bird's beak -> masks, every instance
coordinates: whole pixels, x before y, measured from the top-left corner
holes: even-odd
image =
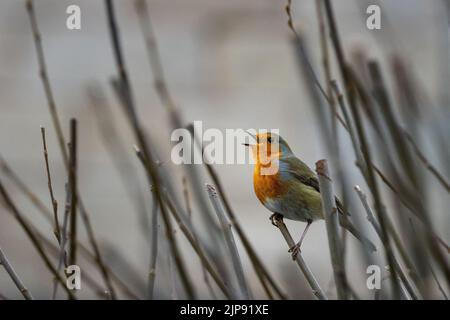
[[[245,130],[245,132],[255,139],[256,141],[257,139],[257,137],[253,134],[247,130]]]
[[[257,137],[253,134],[247,130],[244,131],[249,135],[257,142]],[[250,146],[254,146],[254,144],[244,143],[243,144],[243,145],[248,147]]]

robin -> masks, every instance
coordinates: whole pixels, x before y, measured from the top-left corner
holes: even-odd
[[[307,223],[298,243],[289,250],[294,259],[299,252],[304,238],[312,222],[324,218],[321,202],[319,183],[314,172],[302,161],[296,157],[287,143],[282,137],[274,133],[268,133],[250,134],[255,140],[257,144],[243,144],[252,148],[252,153],[255,160],[253,179],[254,190],[257,197],[264,206],[273,213],[270,218],[273,225],[275,218],[285,218]],[[376,251],[374,244],[355,229],[349,220],[344,218],[344,214],[350,215],[344,210],[340,201],[336,197],[336,204],[339,214],[340,225],[349,231],[371,251]]]

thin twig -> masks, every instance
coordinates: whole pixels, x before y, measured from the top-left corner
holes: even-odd
[[[183,222],[174,206],[169,197],[165,193],[164,200],[173,216],[181,231],[186,237],[194,250],[197,254],[205,268],[206,268],[214,280],[227,298],[230,298],[231,296],[226,286],[223,282],[220,276],[214,269],[214,268],[201,247],[199,242],[198,242],[193,234]],[[141,151],[135,146],[136,154],[144,167],[145,168],[148,166],[147,161]]]
[[[339,90],[335,81],[333,81],[332,86],[338,97],[338,100],[346,120],[345,122],[333,107],[332,109],[338,120],[350,135],[361,171],[364,170],[360,147],[359,147],[351,126],[351,122],[344,105],[343,95],[339,93]],[[332,16],[331,6],[327,3],[324,4],[326,8],[331,30],[330,34],[336,49],[336,52],[341,72],[346,68],[341,67],[345,61],[340,47],[336,29],[336,25]],[[332,100],[330,96],[326,94],[315,73],[309,60],[306,58],[304,62],[307,66],[313,81],[317,86],[324,99],[328,101],[329,104],[332,108]],[[420,149],[413,148],[416,154],[424,164],[437,178],[447,190],[448,183],[444,177],[437,171],[429,167],[429,163],[420,151]],[[367,163],[377,174],[382,180],[394,193],[399,194],[392,182],[371,162]],[[286,12],[288,16],[288,26],[293,32],[297,40],[301,39],[293,25],[291,4],[293,3],[289,0],[286,8]],[[428,230],[432,232],[435,239],[446,249],[447,253],[450,252],[450,246],[431,230],[429,230],[429,226],[426,226]],[[407,202],[401,197],[400,199],[402,203],[415,214],[418,212]],[[349,89],[349,84],[347,83],[345,88]],[[343,80],[347,81],[350,79],[345,79]],[[366,109],[367,112],[371,111]]]
[[[186,208],[187,215],[190,222],[191,222],[192,216],[192,210],[189,197],[188,184],[187,180],[185,176],[183,176],[182,179],[183,195]]]
[[[442,252],[434,235],[433,227],[430,216],[425,206],[426,200],[426,193],[424,190],[424,186],[419,175],[414,162],[411,150],[407,145],[404,134],[397,120],[390,100],[386,88],[379,64],[375,61],[370,61],[368,65],[373,85],[372,91],[375,98],[381,109],[381,115],[382,115],[392,142],[396,145],[395,152],[396,153],[403,171],[405,179],[400,179],[399,183],[401,184],[403,191],[402,193],[406,195],[412,205],[417,208],[419,216],[427,228],[430,232],[425,233],[425,239],[431,253],[440,267],[443,271],[446,278],[450,283],[450,268],[445,257]]]
[[[156,39],[151,21],[147,4],[145,0],[136,0],[135,5],[143,35],[144,34],[147,53],[152,71],[154,84],[157,94],[161,102],[168,110],[174,127],[181,127],[182,122],[180,116],[176,110],[175,104],[169,90],[166,82],[162,63],[161,62],[160,56]]]
[[[197,237],[193,231],[189,229],[187,225],[183,222],[178,211],[176,209],[170,198],[167,196],[167,192],[165,192],[165,200],[167,203],[168,207],[179,227],[188,240],[192,247],[199,257],[202,263],[202,266],[209,272],[213,279],[224,294],[226,298],[231,299],[232,296],[228,288],[217,271],[215,270],[206,253],[199,242]]]
[[[333,90],[336,95],[345,119],[345,123],[340,121],[345,130],[347,131],[351,139],[354,151],[355,151],[357,164],[362,171],[366,170],[363,165],[364,161],[362,157],[361,149],[357,140],[355,132],[351,123],[350,116],[347,111],[345,104],[343,95],[338,86],[336,81],[332,80],[332,86]],[[400,192],[397,188],[378,167],[378,166],[371,162],[370,165],[381,180],[398,198],[401,203],[416,216],[417,216],[423,224],[423,221],[419,215],[416,208],[409,203]],[[440,244],[446,249],[447,253],[450,253],[450,246],[438,235],[426,225],[424,224],[428,231],[433,233],[433,235]],[[394,240],[397,246],[400,244],[394,236]],[[403,258],[405,256],[402,252]],[[362,174],[366,176],[366,173]]]
[[[10,211],[17,220],[25,232],[40,256],[51,273],[56,277],[68,294],[70,298],[74,299],[75,297],[73,293],[67,288],[65,282],[62,277],[58,274],[56,269],[53,265],[43,248],[42,245],[30,226],[27,224],[25,219],[23,215],[18,209],[12,200],[8,193],[4,187],[2,182],[0,180],[0,193]]]
[[[185,202],[186,211],[189,224],[192,224],[192,210],[189,198],[189,193],[188,189],[187,180],[185,176],[183,176],[182,181],[183,190],[183,194]],[[209,280],[209,277],[206,268],[202,265],[203,277],[206,285],[213,299],[217,299],[217,297],[213,289]],[[201,243],[200,242],[198,238],[194,232],[193,236],[195,240],[199,245]]]
[[[438,278],[429,260],[426,259],[426,263],[435,282],[439,290],[443,296],[445,300],[449,300],[449,299]],[[414,225],[414,224],[411,218],[408,219],[410,225],[414,235],[415,233],[416,235],[416,231]]]
[[[215,210],[221,225],[227,246],[230,253],[234,269],[237,277],[237,281],[240,288],[241,299],[251,299],[251,293],[246,280],[243,269],[242,265],[234,238],[232,233],[231,226],[221,204],[214,186],[206,184],[206,189],[212,204]]]
[[[98,244],[95,235],[90,219],[89,215],[84,205],[79,196],[79,192],[76,174],[77,159],[76,158],[76,119],[71,119],[71,142],[69,146],[70,153],[69,158],[70,167],[69,168],[69,183],[71,191],[70,220],[70,239],[69,260],[69,264],[75,264],[76,257],[77,243],[78,243],[76,234],[77,232],[77,226],[76,211],[74,207],[78,205],[80,215],[85,227],[89,242],[95,255],[95,260],[105,283],[108,293],[113,300],[116,300],[116,293],[111,281],[110,275],[104,261]]]
[[[328,300],[324,292],[321,288],[314,275],[304,260],[300,251],[296,256],[295,260],[301,271],[305,277],[312,290],[314,295],[320,300]],[[283,221],[282,218],[275,217],[273,221],[279,229],[283,236],[289,248],[295,247],[295,243],[291,235]]]
[[[3,265],[4,268],[11,278],[18,289],[27,301],[28,300],[34,300],[33,296],[25,286],[21,280],[8,260],[5,254],[1,248],[0,246],[0,265]]]
[[[144,36],[150,63],[152,69],[154,85],[161,102],[167,109],[173,125],[176,128],[181,127],[183,122],[178,112],[166,82],[156,39],[151,21],[147,4],[145,0],[136,0],[135,4],[142,31]],[[212,167],[207,165],[208,172],[210,173],[223,199],[224,204],[239,235],[248,254],[258,276],[269,298],[273,298],[265,282],[267,280],[282,299],[286,299],[286,295],[281,290],[270,275],[256,254],[242,229],[239,225],[232,211],[218,180],[218,176],[211,174]],[[193,183],[198,185],[199,180],[195,174],[195,170],[189,170],[188,172],[192,178]],[[196,194],[202,206],[203,204],[203,198]]]
[[[297,33],[293,26],[290,4],[286,10],[289,19],[288,23],[295,36],[294,41],[301,74],[308,87],[308,91],[312,103],[316,106],[315,110],[318,116],[318,121],[323,129],[321,130],[328,149],[331,153],[331,159],[337,169],[337,175],[342,186],[343,193],[344,207],[348,204],[347,178],[344,172],[339,150],[339,139],[337,127],[337,119],[346,127],[344,120],[340,116],[335,105],[335,100],[332,92],[331,73],[328,58],[328,53],[327,40],[325,34],[325,23],[323,18],[322,5],[321,1],[316,1],[319,21],[319,27],[321,34],[322,54],[328,93],[323,90],[311,64],[306,44],[301,34]],[[345,254],[347,230],[344,228],[339,228],[339,223],[338,214],[329,216],[335,219],[328,219],[327,227],[330,253],[336,286],[338,299],[349,299],[350,290],[347,281],[345,266]],[[329,179],[326,183],[326,174],[322,182],[327,184],[326,188],[329,193],[324,200],[329,197],[326,203],[322,203],[322,208],[330,214],[336,211],[335,198],[332,191],[332,186]],[[319,91],[329,106],[331,117],[331,125],[329,115],[318,92]],[[348,218],[345,213],[341,218],[343,224],[348,224]],[[324,163],[318,162],[318,170],[322,169]],[[364,257],[368,258],[366,252]]]
[[[129,146],[123,140],[119,133],[119,131],[115,124],[113,113],[109,105],[102,89],[99,85],[92,85],[88,87],[87,93],[91,101],[90,106],[91,106],[98,124],[100,135],[119,177],[123,183],[124,189],[131,201],[136,211],[139,215],[140,225],[143,235],[147,238],[151,234],[150,219],[147,211],[145,197],[142,189],[139,184],[139,177],[133,162],[134,158],[129,158]]]
[[[50,195],[50,199],[52,204],[54,220],[54,233],[56,237],[58,242],[61,242],[61,235],[59,225],[58,212],[58,204],[54,196],[50,171],[48,157],[47,143],[46,142],[45,127],[41,126],[41,132],[43,144],[44,154],[45,163],[48,182],[48,187]]]
[[[146,168],[146,174],[149,184],[153,186],[154,193],[159,203],[160,209],[166,229],[170,246],[183,286],[186,291],[188,298],[195,298],[195,292],[187,272],[175,239],[170,231],[172,230],[170,218],[164,203],[160,187],[160,176],[152,160],[152,153],[151,153],[137,116],[128,76],[123,57],[120,41],[118,26],[116,22],[115,14],[112,0],[105,0],[110,34],[113,50],[119,78],[113,82],[114,87],[123,106],[127,113],[128,118],[134,131],[135,136],[138,142],[146,161],[145,170]]]
[[[338,98],[339,104],[343,113],[346,118],[345,122],[333,107],[332,109],[336,117],[340,123],[349,134],[352,140],[352,142],[357,158],[357,162],[361,169],[364,170],[362,158],[361,149],[356,139],[356,135],[354,133],[348,113],[344,105],[344,99],[338,88],[335,80],[332,81],[332,87]],[[328,96],[318,80],[318,78],[313,69],[309,59],[306,58],[304,62],[308,67],[309,72],[314,82],[317,86],[324,99],[332,106],[330,97]],[[370,162],[369,165],[381,179],[395,194],[400,195],[393,183],[388,179],[374,163]],[[293,26],[292,17],[291,1],[288,1],[288,5],[286,7],[286,12],[288,16],[288,26],[293,32],[297,40],[301,38]],[[433,233],[433,237],[445,248],[447,252],[450,252],[450,246],[437,235]],[[418,212],[407,202],[401,196],[399,201],[415,214]],[[332,40],[336,40],[334,29],[332,33]],[[420,159],[420,154],[416,154]],[[338,59],[343,57],[342,54]]]
[[[66,170],[69,174],[69,156],[66,148],[66,144],[61,124],[54,99],[47,70],[40,32],[38,26],[35,12],[33,2],[32,0],[26,0],[26,6],[29,17],[32,30],[39,67],[39,72],[44,88],[54,128],[55,128],[60,149]],[[90,226],[86,226],[87,231],[91,244],[94,243],[96,248],[93,249],[97,256],[96,262],[101,272],[107,286],[111,290],[112,286],[109,280],[109,275],[105,272],[106,268],[101,257],[92,228]],[[77,196],[77,201],[80,211],[84,223],[88,220],[88,214],[77,189],[72,192]],[[111,293],[114,298],[114,295],[112,291]]]
[[[14,185],[14,186],[28,198],[36,209],[40,212],[50,225],[54,225],[54,220],[53,213],[39,198],[24,182],[18,175],[0,155],[0,168],[2,172]]]
[[[55,102],[47,70],[43,48],[42,44],[41,35],[38,26],[35,12],[33,2],[32,0],[26,0],[26,6],[30,21],[32,30],[39,67],[39,74],[41,78],[44,88],[49,108],[50,113],[57,136],[58,141],[64,162],[68,169],[68,156],[65,150],[66,145],[61,124]]]
[[[447,180],[430,162],[425,155],[420,149],[411,136],[407,131],[403,130],[403,132],[408,142],[409,142],[418,158],[421,160],[425,167],[429,170],[448,192],[450,192],[450,184]]]
[[[0,155],[0,167],[3,171],[14,184],[25,196],[29,198],[31,202],[42,216],[47,220],[50,225],[54,223],[52,216],[52,213],[39,198],[22,180],[12,169],[4,159]],[[122,290],[127,297],[131,299],[139,299],[137,295],[129,288],[127,284],[116,275],[107,265],[103,265],[106,271],[110,276],[110,277]],[[98,266],[99,264],[97,256],[92,252],[82,243],[78,240],[77,240],[81,255],[86,258],[94,265]],[[60,224],[60,230],[62,227]]]
[[[304,62],[308,72],[310,75],[312,80],[319,90],[324,98],[329,102],[330,102],[330,98],[325,91],[318,78],[311,63],[308,59],[305,59]],[[293,24],[292,11],[292,0],[288,0],[285,9],[288,19],[288,26],[291,30],[295,36],[296,40],[301,42],[301,38],[299,34],[297,32]],[[303,53],[302,52],[302,56],[306,57],[307,55]],[[298,49],[303,50],[302,46]]]
[[[332,87],[331,80],[332,82],[331,68],[330,64],[328,43],[326,33],[326,27],[324,19],[323,6],[322,7],[323,1],[321,0],[316,0],[316,9],[318,17],[320,37],[321,48],[322,54],[322,62],[323,66],[326,85],[326,90],[328,99],[332,112],[332,124],[333,126],[332,131],[334,135],[337,135],[337,131],[336,120],[340,117],[336,109],[336,102],[333,94],[332,93]]]
[[[393,253],[389,238],[389,234],[386,228],[386,224],[380,190],[371,165],[372,161],[371,150],[370,150],[358,108],[356,104],[356,94],[351,73],[346,63],[339,36],[334,16],[332,5],[330,0],[324,0],[326,14],[330,31],[330,35],[337,59],[341,75],[344,80],[350,107],[355,124],[357,133],[361,144],[361,150],[364,160],[364,169],[361,169],[363,174],[366,178],[368,184],[375,199],[375,207],[382,229],[383,243],[385,243],[385,253],[389,266],[393,266]],[[394,276],[390,278],[394,294],[394,298],[399,297],[400,289],[395,272],[395,269],[391,268]]]
[[[86,229],[87,237],[88,235],[88,240],[91,246],[95,257],[95,261],[99,269],[108,290],[108,294],[110,295],[112,300],[116,300],[117,298],[114,287],[111,281],[112,275],[109,270],[103,259],[103,257],[101,253],[100,248],[95,237],[94,231],[91,223],[89,215],[84,207],[83,203],[78,197],[79,210],[81,217]]]
[[[416,118],[415,120],[414,116],[420,116],[420,108],[419,103],[427,105],[431,105],[431,103],[424,93],[411,69],[407,67],[400,57],[394,57],[392,60],[392,66],[397,86],[399,92],[401,105],[407,127],[414,134],[412,135],[405,129],[403,129],[406,138],[411,145],[413,151],[428,171],[430,171],[448,192],[450,192],[450,184],[447,178],[438,171],[436,167],[432,165],[425,155],[420,149],[418,145],[411,136],[417,136],[418,131]],[[441,140],[442,135],[436,131],[438,140]],[[442,148],[441,152],[445,153],[448,151],[447,148]]]
[[[68,183],[66,186],[66,200],[64,214],[63,219],[63,223],[60,241],[60,246],[59,250],[57,270],[58,274],[60,274],[61,269],[64,263],[64,261],[67,257],[67,254],[65,248],[68,237],[67,236],[67,231],[69,222],[71,203],[72,196],[71,195],[71,188]],[[52,298],[55,299],[57,291],[57,281],[54,282],[53,293]]]
[[[157,203],[153,202],[152,217],[152,221],[149,221],[145,204],[145,199],[141,189],[138,185],[138,176],[134,167],[127,155],[128,151],[123,142],[114,125],[114,119],[101,89],[99,86],[90,86],[88,89],[88,95],[92,102],[91,105],[97,120],[103,142],[106,147],[112,161],[125,187],[127,193],[140,217],[140,224],[142,231],[146,238],[150,237],[150,244],[151,250],[150,254],[148,294],[150,300],[153,296],[153,292],[156,262],[157,238],[154,231],[158,230],[155,218],[157,215]]]
[[[153,84],[158,97],[168,114],[169,115],[171,128],[175,129],[183,127],[184,121],[175,104],[172,96],[169,91],[169,87],[166,81],[161,57],[159,52],[158,45],[151,19],[149,9],[145,0],[135,0],[135,7],[140,24],[143,37],[145,41],[149,62],[151,67]],[[220,248],[220,244],[217,242],[219,231],[216,221],[205,195],[203,192],[197,192],[192,195],[196,197],[196,199],[200,208],[199,212],[201,213],[206,226],[205,226],[211,241],[210,246]],[[189,180],[196,190],[203,190],[203,178],[198,167],[194,165],[185,165],[186,172],[190,178]],[[218,255],[219,260],[222,255]],[[224,260],[219,263],[223,264]]]
[[[69,175],[68,179],[70,188],[70,197],[71,195],[70,204],[70,238],[69,261],[69,265],[76,265],[77,255],[76,253],[77,245],[77,196],[76,192],[77,188],[77,123],[76,119],[71,119],[70,124],[70,132],[69,155]]]
[[[361,189],[359,186],[355,186],[354,188],[366,212],[368,221],[371,223],[379,238],[383,241],[382,234],[380,227],[367,201],[367,197],[365,193]],[[419,294],[414,286],[407,277],[394,255],[393,260],[393,265],[399,278],[402,282],[412,299],[416,300],[421,299]]]
[[[60,245],[55,245],[54,241],[52,241],[34,227],[32,226],[33,231],[51,255],[58,260],[60,256]],[[83,274],[83,283],[90,287],[97,296],[102,299],[105,297],[105,291],[102,285],[98,283],[97,278],[92,276],[89,273],[85,272]],[[84,266],[80,266],[81,269],[84,270]],[[66,262],[64,266],[67,266]],[[28,222],[29,226],[31,224]]]
[[[158,253],[158,231],[159,227],[158,220],[158,202],[156,198],[157,197],[153,197],[152,204],[151,232],[151,244],[150,259],[148,279],[148,297],[151,301],[154,296],[154,286],[156,275],[156,265]]]

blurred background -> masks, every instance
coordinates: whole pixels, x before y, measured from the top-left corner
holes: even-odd
[[[240,1],[178,0],[149,0],[147,2],[166,78],[172,97],[186,124],[201,119],[205,128],[279,129],[282,136],[290,143],[292,150],[312,168],[317,160],[328,157],[317,118],[298,69],[285,9],[285,1],[259,0]],[[78,184],[105,261],[141,298],[145,296],[150,251],[149,238],[130,192],[129,185],[123,183],[117,164],[134,172],[149,215],[152,201],[144,172],[133,150],[134,138],[119,102],[110,85],[110,80],[116,73],[104,2],[99,0],[36,0],[34,4],[51,84],[66,139],[69,135],[69,119],[78,118]],[[334,3],[335,14],[349,63],[357,63],[358,53],[382,61],[394,53],[401,53],[427,93],[429,104],[421,106],[425,112],[421,122],[422,146],[428,157],[444,175],[450,176],[450,165],[442,162],[429,142],[436,127],[450,137],[449,84],[449,29],[447,8],[444,1],[397,0],[371,1],[339,0]],[[24,1],[0,0],[0,155],[45,205],[51,208],[39,126],[46,126],[50,166],[55,194],[62,215],[67,177],[39,74],[32,33]],[[302,276],[290,258],[283,237],[268,219],[270,212],[260,204],[253,191],[251,165],[215,165],[238,219],[258,254],[290,298],[309,299],[314,298]],[[186,169],[171,163],[170,119],[156,92],[137,13],[132,1],[115,1],[116,18],[120,31],[123,52],[141,122],[158,151],[159,158],[180,193]],[[0,245],[35,298],[50,299],[53,279],[23,231],[0,201]],[[314,271],[322,287],[333,297],[332,273],[324,221],[313,224],[302,247],[303,256]],[[305,37],[316,73],[323,82],[318,25],[315,1],[294,0],[292,4],[294,25]],[[155,292],[155,298],[183,298],[184,294],[169,257],[161,224]],[[450,241],[449,196],[430,180],[428,189],[436,233]],[[32,223],[52,240],[53,228],[2,170],[0,177],[19,208]],[[199,260],[177,227],[175,235],[200,298],[209,298]],[[372,298],[373,294],[365,288],[365,266],[351,262],[359,257],[359,245],[349,236],[347,268],[361,297]],[[103,119],[113,122],[127,153],[115,161],[111,158],[99,125]],[[354,156],[348,136],[340,134],[349,183],[364,186],[363,180],[354,166]],[[237,241],[244,268],[255,298],[266,298],[241,243]],[[369,4],[379,4],[382,10],[381,30],[367,30],[365,10]],[[12,299],[20,299],[21,295],[5,272],[0,272],[0,294]],[[66,9],[71,3],[81,7],[81,30],[68,30]],[[193,223],[201,234],[206,233],[205,226],[196,220],[201,218],[193,194],[203,190],[191,190],[189,195],[193,204]],[[287,221],[287,225],[297,241],[304,227],[304,223]],[[96,106],[89,94],[93,88],[104,95],[104,108]],[[77,297],[93,299],[98,296],[83,282]],[[364,219],[362,208],[353,193],[352,212]],[[81,271],[100,279],[97,269],[87,264]],[[210,177],[198,166],[202,183],[211,183]],[[80,221],[79,238],[86,242],[86,233]],[[367,236],[378,243],[374,232],[368,231]],[[383,265],[381,252],[375,256]],[[390,67],[382,63],[382,68],[388,72]],[[333,65],[334,76],[339,74]]]

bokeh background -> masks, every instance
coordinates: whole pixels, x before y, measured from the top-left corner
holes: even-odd
[[[277,128],[298,156],[313,168],[316,160],[327,157],[314,110],[299,73],[284,9],[285,1],[261,0],[240,1],[178,0],[149,0],[148,4],[168,85],[176,104],[187,123],[201,119],[205,128],[267,128]],[[69,137],[69,118],[76,117],[79,122],[79,185],[106,262],[138,292],[144,296],[149,256],[148,234],[143,233],[142,222],[102,139],[98,122],[106,111],[112,120],[129,152],[123,156],[136,172],[150,213],[151,200],[143,171],[133,151],[134,138],[109,82],[116,72],[103,0],[36,0],[35,7],[51,83],[66,137]],[[334,5],[343,43],[350,58],[356,60],[354,52],[363,52],[368,56],[382,60],[395,52],[401,52],[427,91],[430,103],[421,127],[424,134],[424,147],[431,160],[448,176],[450,167],[434,156],[434,150],[427,150],[427,133],[440,126],[450,137],[449,114],[449,42],[448,15],[444,1],[397,0],[369,1],[339,0]],[[0,154],[43,202],[50,206],[40,132],[40,125],[46,126],[53,185],[60,208],[64,202],[66,175],[40,78],[31,29],[23,0],[0,0]],[[271,272],[292,298],[312,298],[300,273],[288,255],[285,241],[268,220],[270,214],[254,196],[252,184],[252,167],[248,165],[215,165],[240,222],[255,248]],[[161,162],[172,174],[178,188],[185,171],[171,163],[169,118],[155,91],[144,42],[133,1],[120,0],[115,5],[125,58],[141,121],[157,146]],[[51,296],[52,278],[19,225],[0,201],[0,245],[32,293],[45,300]],[[305,260],[311,265],[321,285],[333,295],[332,278],[324,221],[312,225],[302,249]],[[319,37],[315,1],[293,0],[294,25],[305,35],[315,69],[322,81]],[[168,249],[161,234],[156,282],[156,298],[182,298],[183,294],[167,255]],[[431,184],[429,188],[432,199],[437,232],[445,239],[450,239],[449,197]],[[42,231],[51,236],[52,228],[11,182],[0,172],[1,177],[20,209]],[[199,262],[180,231],[176,235],[192,277],[201,289],[200,297],[208,297]],[[358,245],[351,238],[347,266],[357,289],[365,298],[373,295],[364,288],[365,269],[351,262],[358,256]],[[350,183],[365,185],[353,165],[354,156],[346,136],[341,134]],[[382,9],[381,30],[370,31],[366,27],[366,10],[368,4],[379,4]],[[80,5],[82,14],[82,30],[66,29],[66,7],[72,4]],[[243,264],[256,298],[265,297],[246,255],[238,242]],[[22,298],[8,276],[0,271],[0,293],[9,298]],[[107,106],[96,115],[88,92],[91,87],[101,88]],[[297,239],[304,227],[304,223],[288,222],[288,226]],[[94,293],[84,284],[78,297],[95,298]],[[82,270],[99,278],[97,269]],[[80,227],[80,239],[87,239],[84,229]],[[198,213],[194,203],[194,225]],[[204,182],[212,182],[203,172]],[[199,232],[205,232],[204,227],[198,223]],[[375,241],[375,235],[370,231],[367,235]],[[356,204],[353,211],[362,210]]]

